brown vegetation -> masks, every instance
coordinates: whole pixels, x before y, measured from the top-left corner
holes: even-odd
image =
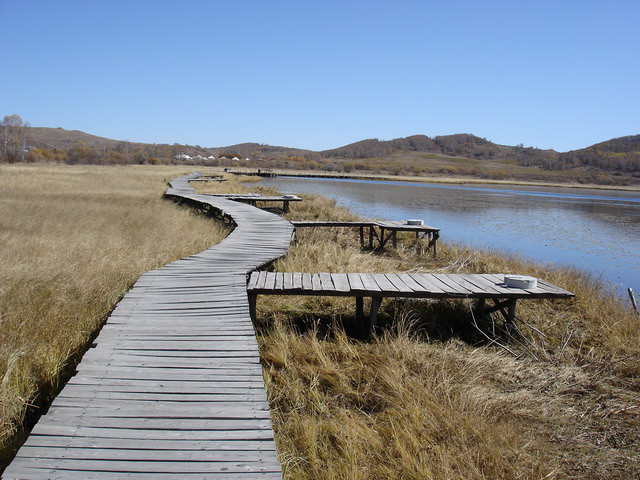
[[[543,150],[532,147],[500,145],[474,135],[460,134],[431,137],[417,135],[385,141],[368,139],[333,149],[318,151],[253,143],[246,143],[224,147],[209,148],[196,145],[164,144],[149,144],[114,140],[62,128],[28,128],[29,144],[23,134],[20,149],[13,149],[11,155],[0,153],[0,161],[56,162],[72,164],[112,164],[191,165],[217,167],[306,170],[329,172],[376,174],[419,177],[441,175],[456,178],[467,177],[515,182],[526,181],[612,185],[640,185],[640,135],[612,139],[583,149],[560,153],[553,150]]]

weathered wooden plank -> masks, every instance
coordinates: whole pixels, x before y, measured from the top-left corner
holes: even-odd
[[[328,291],[330,292],[335,291],[335,287],[332,280],[331,274],[323,272],[319,274],[321,285],[321,289],[324,291]]]
[[[418,283],[408,274],[406,274],[401,273],[396,275],[413,291],[416,292],[422,292],[425,290],[423,286]]]
[[[55,466],[52,471],[58,471],[63,470],[67,479],[67,470],[98,472],[103,471],[107,472],[146,473],[162,472],[177,475],[188,473],[211,474],[212,467],[219,472],[232,473],[255,472],[274,472],[280,467],[276,459],[267,460],[266,458],[256,462],[230,461],[206,464],[196,461],[167,461],[158,466],[158,462],[135,460],[126,461],[118,459],[114,460],[84,459],[64,459],[59,456],[47,458],[23,457],[18,453],[17,460],[24,458],[31,468],[37,467],[41,468]]]
[[[292,290],[293,288],[293,273],[289,272],[284,272],[283,275],[283,289],[286,290]]]
[[[211,441],[211,440],[228,442],[235,441],[268,441],[273,440],[273,430],[264,426],[254,429],[249,428],[239,429],[224,429],[224,425],[220,425],[223,429],[208,429],[204,426],[200,429],[196,428],[192,429],[184,428],[161,430],[147,427],[135,428],[117,428],[112,425],[106,427],[58,424],[59,423],[38,423],[34,428],[31,435],[64,435],[72,439],[80,438],[97,439],[157,440],[180,441]]]
[[[335,291],[342,292],[348,292],[351,290],[347,275],[345,274],[335,273],[337,274],[331,274],[331,278],[335,289]]]
[[[308,273],[303,273],[302,280],[302,286],[304,290],[313,290],[312,274]]]
[[[379,287],[381,291],[388,292],[398,292],[398,289],[388,280],[384,274],[372,274],[372,277]]]
[[[275,282],[275,289],[278,290],[282,290],[284,287],[284,273],[280,272],[275,272],[276,279]]]
[[[402,280],[397,274],[384,274],[388,281],[400,292],[405,293],[412,293],[414,290],[405,283]]]
[[[293,284],[293,289],[299,290],[302,289],[302,280],[303,274],[298,272],[294,273],[293,274],[293,280],[292,278]]]
[[[374,278],[372,274],[360,274],[360,278],[366,291],[375,293],[380,292],[380,288]]]
[[[276,273],[274,272],[267,272],[266,275],[265,284],[264,288],[267,289],[274,289],[276,285]]]
[[[59,435],[55,436],[43,435],[32,435],[25,444],[30,447],[47,447],[87,449],[143,449],[159,451],[170,450],[197,450],[205,452],[243,452],[250,453],[254,451],[265,452],[275,451],[274,444],[268,441],[260,440],[240,440],[236,441],[220,440],[159,439],[149,438],[136,438],[132,439],[120,438],[106,438],[98,437],[92,433],[91,437]]]
[[[356,273],[348,273],[347,276],[349,283],[349,285],[352,291],[364,291],[365,287],[363,283],[360,275]]]
[[[320,276],[319,274],[312,274],[311,278],[312,288],[313,291],[322,291]]]

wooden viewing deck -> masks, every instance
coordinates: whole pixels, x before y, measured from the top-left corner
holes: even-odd
[[[338,228],[342,227],[353,228],[358,228],[361,247],[365,248],[365,231],[368,231],[368,247],[372,250],[375,246],[376,239],[378,244],[376,248],[381,249],[391,240],[393,248],[397,248],[397,232],[401,231],[414,232],[417,238],[426,237],[429,241],[427,248],[432,248],[435,257],[437,254],[437,241],[440,235],[440,229],[427,225],[410,225],[402,221],[380,221],[373,220],[369,221],[291,221],[295,228]]]
[[[383,297],[432,298],[470,298],[480,300],[481,305],[477,315],[483,315],[497,311],[502,312],[506,322],[511,323],[515,320],[516,304],[517,299],[552,299],[573,297],[574,294],[538,278],[538,287],[529,289],[506,287],[503,274],[439,274],[419,273],[405,274],[335,273],[261,272],[252,272],[249,278],[247,287],[251,311],[251,315],[255,316],[257,294],[284,295],[349,296],[356,298],[356,316],[364,325],[363,298],[368,296],[372,298],[367,328],[369,332],[375,327],[378,309]],[[494,302],[493,306],[485,308],[484,303],[488,298]]]
[[[166,197],[198,206],[220,210],[235,223],[235,228],[225,240],[201,253],[179,260],[143,275],[112,312],[91,349],[84,356],[77,371],[33,429],[29,437],[3,475],[4,479],[111,479],[209,479],[281,478],[281,467],[277,458],[258,350],[250,315],[246,287],[246,273],[286,254],[294,230],[290,223],[274,214],[221,197],[195,194],[187,182],[198,175],[192,175],[171,181]]]

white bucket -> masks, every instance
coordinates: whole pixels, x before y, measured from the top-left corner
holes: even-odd
[[[504,280],[507,287],[514,288],[529,289],[537,287],[537,279],[533,277],[520,275],[505,275]]]

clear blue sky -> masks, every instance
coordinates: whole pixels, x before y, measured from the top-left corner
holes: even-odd
[[[570,150],[615,137],[640,133],[640,1],[630,1],[374,1],[117,1],[63,1],[0,0],[0,116],[17,113],[34,126],[62,127],[122,140],[219,146],[249,141],[314,149],[330,148],[367,138],[389,139],[415,134],[473,133],[498,143]]]

